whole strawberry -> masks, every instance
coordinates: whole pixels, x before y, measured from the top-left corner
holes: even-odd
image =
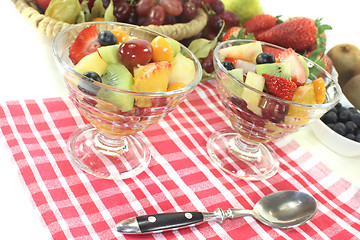
[[[249,34],[250,33],[256,33],[264,31],[269,29],[273,27],[277,24],[279,20],[278,18],[268,14],[259,14],[261,15],[257,15],[252,18],[244,23],[243,26]]]
[[[299,18],[279,24],[265,31],[255,34],[255,38],[260,41],[263,41],[279,45],[285,48],[292,48],[296,51],[301,52],[313,46],[316,42],[317,33],[318,31],[314,21],[307,18]]]

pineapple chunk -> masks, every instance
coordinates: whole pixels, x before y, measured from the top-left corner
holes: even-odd
[[[97,51],[92,53],[84,57],[75,65],[74,70],[80,73],[81,74],[83,74],[90,71],[95,72],[100,76],[104,73],[108,65],[100,56]]]
[[[261,99],[261,95],[259,93],[255,92],[249,88],[244,88],[242,95],[242,97],[247,103],[247,107],[250,111],[251,110],[257,114],[259,114],[258,107],[259,103]],[[247,75],[245,83],[250,86],[262,92],[264,88],[265,84],[265,78],[253,72],[249,72]]]
[[[250,43],[246,44],[233,46],[221,49],[220,48],[219,54],[224,57],[226,57],[238,59],[252,63],[256,64],[256,58],[259,54],[263,52],[262,49],[261,43],[257,41],[257,42]]]
[[[195,75],[195,66],[192,60],[186,57],[180,53],[178,53],[175,58],[171,61],[171,70],[169,82],[169,86],[175,83],[182,83],[186,85],[190,84],[194,79]]]

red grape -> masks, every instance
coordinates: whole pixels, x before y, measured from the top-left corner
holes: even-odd
[[[139,0],[139,1],[136,6],[136,12],[138,16],[147,16],[151,8],[156,5],[156,0]]]
[[[121,1],[119,1],[115,6],[113,11],[114,15],[118,22],[121,22],[125,20],[129,16],[130,12],[131,11],[130,6],[127,2]]]
[[[137,22],[137,16],[135,10],[135,9],[136,8],[132,7],[129,15],[127,19],[126,18],[126,22],[132,24],[136,24]]]
[[[215,33],[218,33],[221,29],[223,22],[219,15],[215,14],[213,14],[209,16],[208,23],[209,28]]]
[[[152,57],[152,49],[151,44],[147,41],[143,39],[133,39],[127,41],[120,45],[118,52],[118,57],[119,61],[129,68],[132,68],[138,65],[138,64],[143,65],[149,63]]]
[[[160,5],[164,7],[165,11],[169,14],[175,16],[177,16],[181,14],[183,10],[182,2],[179,0],[160,0]]]
[[[177,22],[176,16],[170,15],[171,14],[166,14],[164,22],[164,25],[169,25],[176,24]]]
[[[202,0],[191,0],[191,1],[198,9],[201,5]]]
[[[239,19],[237,15],[235,13],[228,11],[225,10],[224,12],[220,14],[220,17],[223,21],[224,19],[225,25],[230,26],[238,26],[239,24]]]
[[[163,6],[160,5],[156,5],[151,8],[149,13],[148,16],[147,22],[149,25],[153,24],[154,25],[163,25],[165,18],[166,12]]]
[[[215,1],[210,3],[211,8],[216,14],[220,14],[224,12],[225,8],[223,2],[220,0],[215,0]]]
[[[193,19],[196,13],[197,9],[194,3],[190,0],[189,0],[184,3],[183,10],[181,14],[181,18],[182,22],[188,22]]]
[[[205,58],[202,60],[201,64],[203,69],[208,73],[212,73],[214,71],[213,58],[213,50],[210,50],[209,55]]]

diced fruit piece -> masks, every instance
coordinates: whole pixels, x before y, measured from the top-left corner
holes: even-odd
[[[151,43],[146,40],[142,39],[132,39],[127,41],[120,45],[118,53],[118,57],[120,62],[126,66],[130,68],[136,67],[138,65],[145,65],[150,62],[150,61],[152,57],[152,48],[150,44]]]
[[[71,45],[69,48],[69,57],[74,64],[76,64],[85,56],[89,54],[94,52],[101,46],[98,40],[98,35],[96,27],[96,25],[94,24],[84,29],[80,32],[75,40]]]
[[[291,67],[289,62],[281,62],[283,63],[278,63],[260,64],[256,65],[256,73],[260,75],[267,74],[276,76],[284,78],[290,80],[291,78]]]
[[[275,63],[275,58],[273,54],[264,52],[262,53],[260,53],[256,58],[256,63],[258,64],[262,64]]]
[[[169,85],[169,86],[167,90],[167,91],[171,91],[180,89],[186,87],[187,85],[183,83],[179,82],[177,83],[173,83],[175,84]]]
[[[326,92],[325,83],[323,78],[318,78],[311,83],[314,85],[314,90],[317,104],[321,104],[325,102],[326,95]]]
[[[171,63],[171,70],[170,74],[169,85],[180,82],[185,84],[187,85],[191,83],[194,79],[195,75],[195,66],[192,60],[186,57],[180,53],[178,53]]]
[[[120,44],[125,42],[130,39],[130,38],[129,34],[120,28],[117,28],[110,30],[116,37],[118,41],[119,44],[120,42]]]
[[[180,51],[180,46],[179,42],[171,38],[165,38],[168,42],[170,45],[173,51],[173,56],[175,57]]]
[[[99,52],[94,52],[87,55],[80,60],[74,67],[74,70],[80,73],[81,74],[83,74],[90,71],[95,72],[100,76],[104,73],[108,65],[100,56],[98,53]]]
[[[109,65],[106,70],[102,77],[103,83],[112,87],[127,90],[133,90],[133,85],[134,83],[132,74],[129,71],[123,64],[118,63],[114,63]],[[121,107],[121,111],[125,112],[130,111],[133,107],[134,101],[134,97],[132,94],[124,93],[117,92],[108,90],[104,88],[101,88],[96,96],[103,100],[119,106]]]
[[[261,97],[262,96],[258,93],[249,88],[244,88],[242,95],[242,97],[247,103],[247,108],[257,114],[258,114],[258,110],[257,112],[258,107]],[[264,88],[265,84],[265,80],[264,77],[253,72],[248,72],[245,82],[248,85],[262,92]]]
[[[306,61],[303,56],[299,55],[298,54],[299,59],[303,66],[305,70],[306,76],[308,79],[309,75],[309,68]]]
[[[102,59],[109,64],[114,63],[119,63],[119,60],[117,55],[119,47],[119,45],[111,45],[109,46],[103,46],[97,49]]]
[[[247,74],[247,72],[255,72],[256,66],[256,64],[245,61],[239,59],[229,58],[225,58],[225,60],[231,62],[234,66],[236,68],[242,68],[244,72],[244,74]]]
[[[169,83],[171,64],[167,62],[164,61],[160,62],[153,62],[148,64],[144,66],[140,66],[134,69],[134,91],[157,92],[163,92],[167,90]],[[142,107],[148,107],[152,106],[152,100],[146,97],[139,96],[135,98],[137,106]]]
[[[292,81],[281,77],[266,74],[261,75],[265,78],[265,84],[267,88],[267,91],[273,95],[283,99],[291,101],[295,91],[297,89],[297,85]]]
[[[103,46],[107,46],[117,44],[118,42],[117,38],[112,32],[108,30],[104,30],[99,33],[98,38],[99,43]]]
[[[154,62],[158,62],[165,61],[170,62],[173,60],[174,54],[173,49],[172,49],[170,44],[169,43],[165,38],[161,36],[158,36],[151,41],[152,52],[152,59]]]
[[[226,78],[222,79],[222,82],[226,89],[225,89],[228,93],[230,97],[232,94],[240,98],[241,98],[244,87],[239,84],[238,82],[233,79],[229,77],[224,77]],[[237,68],[229,71],[229,73],[242,82],[244,82],[243,77],[243,69],[239,68]]]
[[[286,115],[287,115],[289,108],[287,105],[283,104],[282,103],[270,98],[262,98],[261,104],[262,116],[266,119],[270,120],[271,122],[278,123],[284,121]]]
[[[297,87],[297,88],[294,93],[292,100],[294,102],[306,104],[316,104],[316,99],[314,89],[314,85],[310,83],[305,85]]]
[[[226,48],[220,49],[219,54],[225,57],[233,58],[243,60],[252,63],[256,64],[256,58],[261,52],[262,54],[262,47],[260,42],[256,41],[251,43],[240,45],[233,46]]]
[[[298,85],[296,86],[300,86],[304,85],[307,79],[305,70],[302,63],[301,62],[294,50],[290,48],[286,49],[288,50],[282,52],[279,56],[280,63],[281,62],[290,62],[291,66],[291,73],[292,77],[291,79]]]
[[[167,62],[163,61],[164,62],[153,62],[148,64],[144,66],[140,66],[134,69],[134,91],[157,92],[163,92],[167,90],[169,83],[171,64]]]

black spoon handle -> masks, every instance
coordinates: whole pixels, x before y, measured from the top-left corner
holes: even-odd
[[[136,234],[147,233],[151,233],[177,229],[194,225],[202,223],[204,220],[204,215],[200,212],[177,212],[175,213],[166,213],[133,217],[122,221],[117,224],[117,231],[124,233],[131,233]]]
[[[203,222],[204,218],[202,212],[179,212],[177,213],[168,213],[152,215],[141,216],[137,217],[137,221],[139,225],[140,230],[142,233],[153,232],[163,231],[172,229],[176,229],[193,225]]]

